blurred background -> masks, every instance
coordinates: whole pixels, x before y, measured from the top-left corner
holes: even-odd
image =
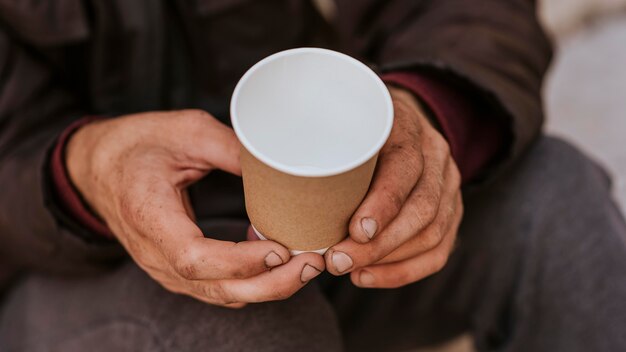
[[[547,115],[547,133],[561,137],[577,145],[605,167],[612,174],[614,195],[622,210],[626,214],[626,8],[626,0],[538,0],[540,20],[555,43],[555,57],[544,87],[545,110]],[[465,352],[472,351],[471,339],[467,336],[463,336],[449,343],[419,352]],[[317,0],[323,11],[332,12],[332,0]]]
[[[542,0],[540,10],[540,17],[546,29],[555,39],[556,55],[543,92],[548,120],[547,127],[549,133],[563,137],[578,145],[607,168],[613,175],[615,197],[625,214],[626,212],[626,114],[626,0]]]

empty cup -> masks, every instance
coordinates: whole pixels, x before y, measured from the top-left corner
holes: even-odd
[[[242,145],[241,163],[247,213],[253,226],[259,237],[274,240],[286,246],[295,254],[305,251],[323,252],[346,237],[350,218],[363,199],[369,187],[379,151],[389,136],[393,122],[393,105],[388,89],[378,76],[368,67],[354,58],[334,51],[317,48],[299,48],[285,51],[269,56],[252,67],[242,78],[235,89],[231,103],[231,116],[233,128]]]

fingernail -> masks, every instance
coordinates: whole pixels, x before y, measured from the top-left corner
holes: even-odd
[[[374,277],[371,273],[365,270],[363,270],[359,275],[359,282],[361,286],[364,286],[369,287],[374,285],[375,278]]]
[[[353,266],[353,262],[351,258],[346,254],[342,252],[333,252],[332,255],[332,261],[335,268],[339,273],[342,273],[348,270]]]
[[[301,274],[301,278],[300,278],[302,283],[305,283],[309,281],[320,274],[321,272],[322,271],[309,264],[305,264],[302,270]]]
[[[361,225],[364,231],[369,239],[372,239],[376,233],[378,227],[377,223],[374,219],[368,218],[363,218],[361,221]]]
[[[270,268],[283,264],[282,258],[277,254],[273,251],[272,251],[265,257],[264,261],[267,268]]]

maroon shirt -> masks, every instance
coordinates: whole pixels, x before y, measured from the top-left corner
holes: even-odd
[[[465,184],[479,173],[494,157],[502,145],[504,127],[497,123],[498,119],[488,119],[483,117],[480,105],[471,100],[469,94],[458,87],[449,84],[427,74],[410,72],[396,72],[383,75],[383,79],[386,83],[402,87],[414,93],[419,100],[431,111],[443,134],[449,142],[452,155],[458,166]],[[64,158],[65,147],[71,135],[82,126],[96,119],[89,117],[75,122],[69,126],[60,137],[51,157],[51,173],[58,197],[64,210],[77,221],[96,234],[113,239],[113,235],[106,225],[89,210],[79,193],[72,184],[67,173]]]

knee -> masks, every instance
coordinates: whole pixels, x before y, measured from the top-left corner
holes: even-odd
[[[311,350],[338,351],[342,346],[337,322],[332,309],[314,283],[307,286],[287,300],[249,305],[241,309],[231,309],[209,305],[186,296],[173,294],[164,290],[132,264],[125,276],[136,290],[126,301],[131,303],[120,309],[150,327],[152,332],[165,343],[164,350],[207,350],[224,351],[239,350],[246,351]]]
[[[486,202],[495,203],[499,207],[511,214],[532,216],[536,220],[539,215],[551,215],[557,212],[564,213],[581,212],[592,207],[604,207],[611,202],[610,187],[610,179],[608,175],[596,162],[568,143],[559,139],[548,137],[541,137],[516,164],[499,177],[494,183],[477,196]]]
[[[94,278],[71,280],[34,276],[16,287],[4,303],[7,307],[0,318],[0,340],[17,331],[7,342],[17,346],[14,350],[31,350],[48,349],[61,351],[72,350],[117,350],[121,351],[154,350],[270,351],[319,350],[338,351],[342,347],[339,330],[333,311],[315,285],[311,284],[286,301],[255,304],[236,310],[209,305],[186,296],[172,294],[161,287],[130,261],[110,273]],[[12,327],[29,327],[19,331]]]
[[[570,202],[574,200],[586,198],[592,195],[601,195],[605,197],[610,193],[610,178],[603,168],[577,148],[566,142],[557,138],[543,136],[538,140],[509,172],[499,182],[500,189],[504,187],[518,198],[536,204],[554,205],[555,203]]]
[[[610,179],[604,170],[573,146],[559,139],[542,137],[515,165],[485,189],[470,196],[466,201],[466,214],[464,224],[465,232],[483,232],[493,246],[510,246],[522,252],[531,248],[542,248],[549,243],[556,252],[564,245],[572,245],[572,242],[587,242],[589,236],[595,234],[606,237],[602,242],[615,243],[623,234],[623,220],[612,199],[610,192]],[[541,253],[547,254],[552,250],[547,250]]]
[[[497,273],[494,286],[501,285],[500,280],[507,281],[510,289],[526,283],[530,289],[539,286],[552,293],[542,298],[548,302],[556,304],[552,299],[571,297],[575,291],[581,302],[593,296],[595,287],[610,287],[607,294],[616,295],[626,293],[626,270],[626,227],[623,217],[611,197],[608,177],[599,166],[568,144],[556,139],[543,138],[529,151],[510,172],[482,191],[466,201],[466,209],[464,221],[460,231],[461,257],[467,258],[474,272]],[[512,273],[516,273],[515,279],[509,278]]]
[[[539,139],[535,146],[530,149],[526,156],[522,159],[518,168],[523,176],[530,179],[524,183],[534,188],[542,184],[544,189],[561,194],[575,189],[579,193],[591,191],[595,193],[609,192],[611,184],[610,176],[598,163],[571,144],[561,139],[543,136]],[[570,197],[576,195],[569,193]]]
[[[598,228],[611,221],[611,215],[620,215],[611,196],[611,180],[605,170],[594,161],[570,144],[555,138],[543,137],[538,142],[519,163],[516,174],[505,184],[511,192],[521,208],[527,224],[532,224],[535,230],[548,230],[563,233],[568,229],[572,232],[568,236],[583,235],[582,229]]]
[[[317,288],[311,284],[287,300],[249,305],[237,310],[212,306],[179,296],[176,304],[171,305],[166,315],[155,321],[159,326],[160,333],[169,337],[174,350],[202,350],[209,349],[219,351],[241,350],[246,351],[293,351],[302,350],[337,351],[341,350],[341,338],[335,314]]]

